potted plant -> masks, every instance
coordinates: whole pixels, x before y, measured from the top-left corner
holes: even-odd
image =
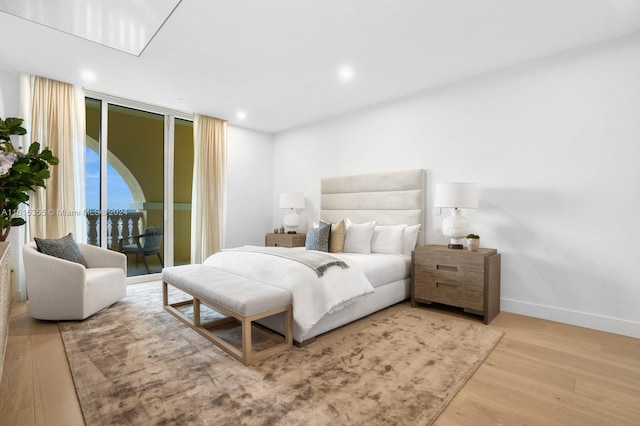
[[[23,119],[19,118],[0,118],[0,241],[5,241],[12,226],[22,226],[27,222],[21,217],[15,217],[19,205],[23,203],[28,204],[30,196],[29,192],[34,190],[38,187],[45,187],[45,180],[50,177],[49,167],[59,163],[59,159],[47,148],[40,150],[40,145],[37,141],[31,144],[28,151],[24,153],[14,147],[10,139],[10,135],[26,135],[26,129],[22,127]]]
[[[474,252],[478,251],[479,247],[479,239],[480,239],[479,235],[475,234],[469,234],[466,236],[467,246],[468,250]]]

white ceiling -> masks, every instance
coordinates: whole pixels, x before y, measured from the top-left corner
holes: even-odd
[[[1,11],[0,69],[12,72],[26,72],[81,85],[91,90],[188,112],[195,112],[227,119],[231,123],[268,132],[279,131],[471,77],[575,49],[625,37],[640,37],[640,0],[232,0],[182,0],[171,14],[172,2],[134,1],[83,0],[104,7],[111,4],[118,19],[87,21],[84,35],[75,36],[55,29],[62,13],[51,20],[52,11],[74,13],[73,22],[84,21],[76,1],[56,0],[57,7],[38,14],[47,18],[49,27]],[[152,17],[144,21],[159,29],[148,44],[144,43],[139,56],[87,40],[87,34],[100,34],[95,41],[105,43],[124,27],[121,21]],[[352,80],[345,83],[338,79],[338,69],[349,64],[355,72]],[[82,81],[81,72],[92,69],[98,77],[92,82]],[[30,0],[30,9],[55,0]],[[0,10],[6,10],[15,0],[0,0]],[[238,110],[247,112],[245,121],[235,118]]]

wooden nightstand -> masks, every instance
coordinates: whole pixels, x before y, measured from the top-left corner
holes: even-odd
[[[500,312],[500,280],[501,258],[496,249],[481,248],[476,252],[465,250],[449,249],[445,246],[437,245],[417,246],[412,256],[412,277],[411,302],[414,307],[417,302],[429,304],[435,302],[463,308],[465,312],[481,315],[486,325]]]
[[[306,240],[306,234],[302,233],[291,234],[285,233],[268,233],[265,237],[265,246],[269,246],[290,247],[288,248],[297,247],[304,247]]]

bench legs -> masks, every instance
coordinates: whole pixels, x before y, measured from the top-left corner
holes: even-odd
[[[292,304],[249,316],[243,316],[207,299],[193,293],[187,289],[175,284],[163,281],[163,308],[233,357],[246,365],[250,365],[255,362],[288,349],[293,344],[293,327]],[[279,343],[258,352],[254,351],[252,343],[252,323],[256,320],[285,312],[285,337],[273,332],[268,332],[271,338]],[[220,325],[227,324],[232,321],[240,322],[242,329],[242,346],[240,350],[228,342],[216,335],[213,331]],[[201,303],[208,305],[217,311],[228,317],[202,325],[200,315]],[[192,300],[188,300],[169,304],[168,299],[168,284],[192,296]],[[193,320],[176,308],[193,305]]]

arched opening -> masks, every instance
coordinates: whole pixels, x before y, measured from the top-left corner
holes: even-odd
[[[107,198],[107,209],[124,209],[128,210],[133,209],[135,205],[142,205],[146,200],[144,194],[140,185],[133,174],[119,158],[109,151],[107,152],[107,177],[111,191]],[[97,210],[100,208],[99,179],[100,168],[99,147],[99,142],[89,136],[86,137],[87,191],[87,209],[92,209]]]

